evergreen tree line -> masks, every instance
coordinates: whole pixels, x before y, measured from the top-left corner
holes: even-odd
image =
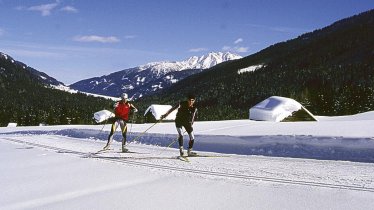
[[[33,125],[46,124],[50,125],[65,124],[94,124],[92,117],[94,112],[104,109],[108,109],[112,106],[113,102],[105,99],[88,96],[81,94],[74,94],[54,89],[48,88],[41,81],[41,79],[32,74],[21,65],[5,59],[0,59],[0,126],[5,126],[10,122],[14,122],[20,125]]]
[[[181,85],[181,86],[176,85],[171,88],[156,95],[141,99],[136,102],[140,108],[145,110],[150,104],[168,104],[173,105],[180,100],[184,100],[187,93],[194,92],[197,96],[197,105],[199,109],[199,120],[215,120],[248,119],[250,108],[265,99],[271,96],[280,96],[292,98],[298,101],[314,114],[331,116],[355,114],[368,111],[374,110],[374,67],[364,64],[353,64],[355,65],[333,66],[328,67],[324,66],[302,69],[295,69],[291,67],[282,67],[281,71],[278,68],[274,69],[270,66],[257,71],[234,75],[223,80],[219,80],[211,77],[212,83],[206,83],[200,82],[198,78],[188,78],[188,86]]]

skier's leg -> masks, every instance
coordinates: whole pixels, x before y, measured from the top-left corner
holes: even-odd
[[[185,128],[189,136],[189,144],[187,153],[189,157],[190,156],[196,155],[196,153],[192,152],[193,147],[195,138],[194,135],[193,128],[191,124],[189,124],[185,126]]]
[[[178,138],[179,146],[182,147],[183,147],[183,132],[182,127],[178,127],[176,128],[178,133]]]
[[[193,150],[194,140],[193,135],[194,137],[193,132],[192,132],[188,135],[190,135],[189,146],[187,152],[188,156],[196,156],[197,154],[198,153],[191,151]]]
[[[105,147],[103,148],[104,150],[109,149],[111,142],[112,142],[114,133],[118,126],[118,122],[116,121],[112,123],[110,134],[109,134],[107,143]]]
[[[189,139],[190,137],[189,145],[189,149],[192,149],[193,148],[194,140],[194,135],[193,130],[190,134],[189,132]]]
[[[123,138],[122,143],[122,152],[126,152],[129,150],[125,148],[126,144],[127,136],[127,123],[123,120],[121,120],[120,123],[122,134]]]
[[[184,153],[183,150],[183,132],[182,127],[176,127],[178,134],[178,142],[179,144],[180,154],[182,157]]]

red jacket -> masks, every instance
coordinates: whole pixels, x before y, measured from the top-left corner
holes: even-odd
[[[129,113],[131,108],[131,104],[127,102],[128,103],[119,102],[117,106],[115,108],[115,113],[116,117],[120,118],[127,121],[129,117]]]

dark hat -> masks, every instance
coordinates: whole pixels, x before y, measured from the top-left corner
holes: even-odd
[[[188,99],[196,99],[196,98],[195,94],[191,93],[190,92],[187,96]]]

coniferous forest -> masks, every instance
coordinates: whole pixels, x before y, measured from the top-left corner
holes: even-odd
[[[109,109],[112,105],[112,101],[107,100],[100,98],[90,97],[83,94],[73,94],[55,89],[47,88],[40,78],[36,76],[26,69],[20,63],[14,62],[10,59],[0,58],[0,126],[5,126],[10,122],[18,123],[18,125],[32,125],[47,124],[51,125],[62,124],[91,124],[95,122],[92,119],[93,113],[104,108]]]

